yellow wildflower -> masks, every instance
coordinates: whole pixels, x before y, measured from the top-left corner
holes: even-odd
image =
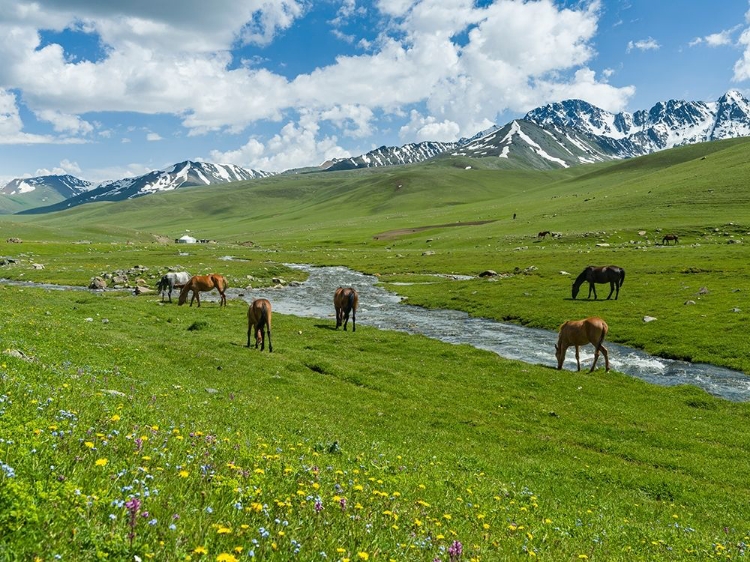
[[[195,554],[203,555],[208,554],[208,550],[203,546],[197,546],[193,551],[194,555]]]
[[[97,459],[95,463],[96,466],[106,466],[107,462],[108,464],[108,459],[104,458],[99,458],[101,459]]]

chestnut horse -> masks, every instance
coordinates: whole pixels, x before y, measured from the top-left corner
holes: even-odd
[[[669,241],[674,241],[676,245],[678,241],[678,235],[674,234],[667,234],[663,237],[662,242],[663,246],[664,244],[669,245]]]
[[[265,326],[268,342],[269,352],[272,352],[271,330],[272,310],[271,303],[266,299],[256,299],[250,304],[247,315],[248,319],[247,342],[247,347],[250,348],[252,330],[255,326],[256,350],[260,342],[260,348],[263,352],[265,345],[265,339],[263,331]]]
[[[580,372],[579,346],[591,343],[595,348],[595,353],[590,372],[594,371],[600,351],[604,354],[605,362],[605,370],[609,372],[608,352],[602,344],[608,332],[608,326],[604,320],[598,317],[591,317],[582,320],[572,321],[567,321],[560,326],[558,340],[555,346],[556,356],[558,364],[557,369],[561,371],[568,347],[575,346],[577,367]]]
[[[595,286],[596,283],[610,283],[611,290],[607,298],[608,301],[611,297],[613,292],[616,290],[615,301],[618,298],[621,285],[624,283],[625,274],[625,270],[614,265],[600,267],[592,266],[587,266],[576,279],[572,286],[572,298],[576,299],[581,285],[586,281],[589,283],[589,293],[588,298],[590,298],[593,290],[595,300],[597,296]]]
[[[546,236],[551,234],[551,232],[549,231],[542,231],[538,233],[537,237],[540,238],[544,239]]]
[[[209,291],[216,288],[220,295],[220,306],[226,306],[226,300],[225,291],[227,287],[227,281],[222,275],[216,274],[211,274],[207,275],[195,275],[184,285],[179,296],[178,305],[182,305],[186,302],[189,291],[193,292],[190,302],[191,307],[194,299],[197,300],[197,306],[200,307],[200,298],[199,293]]]
[[[343,324],[344,331],[346,331],[350,313],[352,318],[353,330],[351,331],[356,331],[356,311],[358,304],[358,294],[356,290],[350,287],[346,288],[338,287],[334,294],[334,303],[336,315],[336,329]]]

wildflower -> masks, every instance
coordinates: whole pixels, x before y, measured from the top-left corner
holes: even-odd
[[[208,554],[208,550],[203,546],[197,546],[193,551],[194,555],[195,554],[203,555]]]
[[[179,473],[179,476],[183,478],[187,478],[189,476],[189,472],[185,470],[181,470]]]
[[[365,552],[358,552],[358,555],[357,555],[360,560],[369,560],[369,553]]]
[[[98,466],[106,466],[107,462],[108,464],[108,459],[104,458],[100,458],[95,461],[95,465]]]
[[[232,533],[232,529],[227,527],[223,527],[222,525],[217,531],[218,534],[230,534]]]
[[[94,448],[94,443],[89,441],[84,442],[84,444],[86,447],[90,449]]]
[[[115,415],[111,416],[110,420],[114,422],[118,421],[121,419],[119,415],[117,414],[113,414]]]
[[[233,555],[228,553],[222,553],[217,556],[216,561],[217,562],[237,562],[237,558]]]
[[[456,560],[461,556],[462,552],[462,543],[457,540],[455,540],[448,549],[448,553],[451,561]]]
[[[314,508],[317,514],[323,510],[323,506],[321,501],[319,499],[315,501]]]

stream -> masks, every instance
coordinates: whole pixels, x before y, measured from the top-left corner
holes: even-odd
[[[557,338],[556,332],[510,324],[487,319],[470,317],[467,313],[453,310],[431,309],[401,303],[401,298],[378,285],[378,278],[341,267],[316,267],[305,265],[285,264],[292,268],[305,271],[310,277],[303,283],[282,288],[255,289],[248,291],[228,289],[228,296],[237,296],[242,292],[246,301],[262,297],[270,300],[276,313],[324,319],[336,322],[332,300],[334,289],[339,286],[353,286],[359,293],[358,324],[422,335],[452,344],[466,344],[495,353],[505,358],[553,367],[557,365],[554,349]],[[656,357],[639,350],[607,342],[611,369],[663,386],[695,385],[716,396],[732,401],[750,401],[750,376],[740,372],[707,364],[693,363]],[[581,347],[580,353],[582,370],[590,368],[593,357],[593,346]],[[563,368],[576,370],[575,351],[570,348]],[[602,369],[604,359],[600,356],[599,363]]]
[[[402,298],[378,285],[377,277],[360,273],[344,267],[319,267],[295,264],[284,264],[288,267],[306,272],[309,276],[305,282],[282,287],[246,290],[229,287],[226,296],[251,302],[255,298],[266,298],[272,302],[274,312],[304,317],[325,319],[335,324],[333,293],[337,286],[353,286],[359,293],[358,324],[422,335],[452,344],[466,344],[495,353],[505,358],[552,367],[557,365],[554,350],[557,332],[532,328],[481,318],[474,318],[461,311],[425,308],[402,303]],[[750,401],[750,377],[741,372],[707,364],[685,362],[652,356],[640,350],[606,342],[611,369],[661,386],[694,385],[715,396],[738,402]],[[54,290],[90,290],[85,288],[14,281],[0,278],[0,283],[39,287]],[[593,346],[580,348],[581,370],[588,370],[593,359]],[[575,351],[572,347],[567,353],[564,369],[576,370]],[[218,293],[202,293],[202,301],[218,302]],[[604,358],[600,357],[598,365],[602,369]],[[462,280],[461,276],[445,276]]]

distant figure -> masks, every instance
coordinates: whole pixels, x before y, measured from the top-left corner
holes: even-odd
[[[516,218],[516,213],[514,213],[513,216],[513,220],[517,219]]]
[[[674,241],[676,245],[678,241],[678,235],[674,234],[668,234],[663,237],[662,242],[663,246],[666,242],[666,245],[669,245],[669,241]]]
[[[537,237],[540,238],[544,239],[546,236],[551,234],[551,232],[549,231],[542,231],[538,233]]]

